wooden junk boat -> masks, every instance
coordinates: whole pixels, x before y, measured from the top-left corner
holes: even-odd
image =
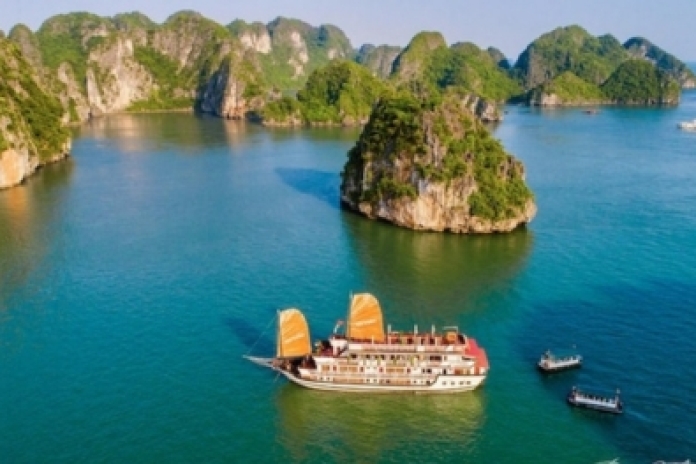
[[[351,296],[344,336],[338,334],[340,320],[329,339],[317,342],[316,349],[312,350],[307,322],[301,311],[294,308],[278,311],[277,353],[275,358],[246,357],[257,364],[273,369],[300,386],[313,389],[348,392],[367,392],[454,393],[473,390],[484,382],[489,369],[486,352],[475,340],[459,332],[458,327],[446,327],[437,333],[434,328],[425,334],[416,329],[409,333],[384,330],[382,312],[378,300],[371,294],[364,293]]]
[[[567,397],[568,403],[574,406],[605,412],[617,414],[623,413],[624,405],[620,398],[620,393],[618,389],[614,397],[601,396],[580,391],[577,387],[573,387]]]
[[[541,357],[537,365],[539,369],[545,372],[553,372],[581,367],[582,363],[582,356],[578,354],[557,355],[548,350],[541,356]]]

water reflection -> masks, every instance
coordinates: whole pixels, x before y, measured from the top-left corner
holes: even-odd
[[[400,322],[448,324],[457,322],[457,315],[475,308],[475,303],[480,296],[504,285],[522,269],[533,245],[533,233],[525,228],[508,234],[465,236],[435,233],[420,233],[365,219],[350,213],[345,213],[346,230],[355,255],[362,265],[366,289],[376,294],[384,304],[387,317],[391,322]]]
[[[277,441],[289,452],[294,462],[376,462],[383,461],[400,462],[419,461],[414,456],[436,456],[442,453],[462,453],[474,440],[485,419],[484,412],[485,393],[480,391],[459,395],[369,395],[314,391],[287,384],[278,390],[276,401],[280,422],[277,428]]]
[[[180,151],[192,154],[201,154],[211,147],[233,145],[239,142],[242,133],[246,131],[246,124],[232,122],[210,116],[186,113],[147,113],[145,114],[119,114],[95,119],[81,127],[80,136],[110,141],[117,144],[120,150],[127,154],[135,154],[162,150],[168,147],[175,147]]]
[[[20,186],[0,191],[0,311],[6,310],[10,295],[20,286],[24,284],[34,270],[41,262],[50,246],[55,229],[54,219],[60,216],[59,207],[61,203],[62,188],[67,184],[73,169],[73,159],[68,160],[46,166]]]
[[[264,129],[273,142],[284,141],[290,139],[296,139],[309,140],[313,142],[326,142],[334,144],[337,142],[346,142],[351,143],[358,140],[361,128],[351,127],[317,127],[313,128],[297,127],[273,127]]]

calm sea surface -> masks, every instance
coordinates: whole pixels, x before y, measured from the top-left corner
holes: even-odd
[[[677,130],[677,122],[696,118],[696,92],[690,91],[677,109],[604,109],[592,116],[577,109],[550,110],[510,107],[505,121],[492,130],[524,164],[540,210],[528,229],[500,236],[459,236],[417,233],[370,221],[339,209],[339,175],[357,130],[274,130],[213,118],[179,114],[112,116],[76,130],[72,159],[46,168],[19,188],[0,191],[0,463],[17,463],[444,462],[518,463],[531,462],[592,463],[619,457],[621,464],[696,458],[696,134]],[[450,396],[377,396],[324,393],[301,389],[242,359],[243,354],[269,355],[273,350],[275,310],[293,305],[306,312],[315,339],[329,333],[336,319],[344,317],[350,291],[372,291],[382,302],[387,320],[395,328],[457,324],[487,348],[492,368],[486,386],[470,394]],[[620,387],[627,411],[621,418],[568,408],[563,398],[573,384],[609,394]],[[544,377],[535,370],[536,359],[546,348],[571,348],[574,344],[587,360],[582,370]]]

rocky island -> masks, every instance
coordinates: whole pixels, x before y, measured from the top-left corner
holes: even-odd
[[[467,99],[456,92],[449,92],[440,99],[424,101],[406,93],[384,98],[377,103],[355,146],[348,152],[348,160],[342,173],[341,201],[344,206],[370,218],[383,220],[415,230],[462,233],[508,232],[532,220],[536,212],[533,196],[524,181],[524,167],[519,161],[505,152],[501,144],[493,137],[469,108]]]
[[[608,34],[597,37],[591,35],[581,27],[575,25],[556,29],[539,37],[524,50],[511,70],[511,75],[521,83],[527,93],[523,98],[529,105],[544,106],[563,106],[606,105],[675,105],[679,103],[680,89],[692,87],[696,84],[696,77],[685,64],[645,39],[632,38],[622,45],[616,38]]]
[[[232,119],[249,119],[268,125],[364,125],[394,94],[409,94],[421,102],[431,102],[445,94],[459,94],[459,104],[482,121],[502,121],[501,104],[512,101],[544,106],[612,104],[649,105],[674,105],[679,103],[680,88],[696,86],[696,77],[680,60],[643,38],[632,38],[622,45],[611,35],[594,37],[578,26],[559,27],[532,42],[512,65],[495,47],[483,49],[468,41],[448,45],[437,30],[417,33],[407,46],[365,45],[356,50],[340,28],[326,24],[315,27],[296,19],[279,17],[267,24],[237,20],[224,26],[193,11],[179,11],[160,24],[137,12],[105,17],[83,12],[57,15],[46,20],[36,32],[20,24],[0,40],[0,98],[4,99],[0,114],[0,187],[16,185],[43,163],[64,157],[70,148],[65,124],[79,124],[93,117],[124,111],[198,111]],[[503,221],[500,210],[474,217]],[[468,207],[474,208],[476,195],[467,200]],[[437,150],[431,154],[437,170]],[[487,228],[471,225],[450,228]]]
[[[15,44],[0,36],[0,189],[18,184],[42,165],[65,158],[69,153],[71,141],[69,133],[64,124],[67,116],[60,102],[42,83],[34,68],[30,65]]]

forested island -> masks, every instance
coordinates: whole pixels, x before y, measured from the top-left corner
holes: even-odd
[[[88,13],[74,13],[50,17],[36,32],[18,24],[0,41],[0,188],[18,184],[41,164],[65,157],[70,147],[66,124],[77,124],[105,114],[127,111],[198,111],[232,119],[249,119],[265,125],[363,125],[365,130],[350,155],[343,174],[342,203],[352,209],[416,229],[465,232],[510,230],[534,216],[533,196],[524,183],[524,169],[488,133],[482,122],[502,120],[501,105],[509,101],[534,105],[677,105],[682,88],[696,87],[696,77],[680,60],[643,38],[632,38],[622,44],[611,35],[593,36],[579,26],[560,27],[539,37],[512,63],[498,50],[464,42],[448,45],[439,31],[421,31],[406,46],[365,44],[356,49],[340,28],[332,25],[312,26],[299,20],[280,17],[267,24],[236,21],[224,26],[193,11],[180,11],[159,25],[138,12],[102,17]],[[448,207],[426,221],[424,196],[447,184]]]

